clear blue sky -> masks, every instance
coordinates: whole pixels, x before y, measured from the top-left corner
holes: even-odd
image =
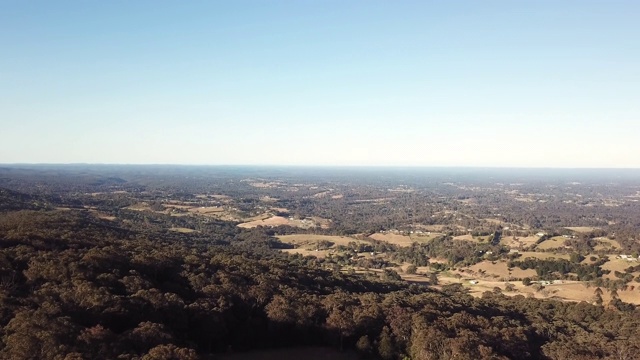
[[[50,1],[0,0],[0,163],[119,163],[477,166],[572,167],[640,167],[640,1],[292,1]]]

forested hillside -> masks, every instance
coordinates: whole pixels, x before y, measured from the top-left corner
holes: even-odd
[[[465,294],[461,288],[452,285],[438,292],[426,286],[370,279],[317,268],[315,258],[286,255],[255,244],[269,240],[238,234],[224,245],[211,245],[203,241],[163,240],[161,234],[120,227],[82,212],[30,211],[2,212],[0,219],[0,319],[2,327],[0,357],[8,359],[180,359],[215,358],[217,354],[278,347],[329,346],[338,349],[354,349],[365,358],[399,359],[405,357],[413,359],[595,359],[599,358],[636,359],[640,346],[640,313],[632,307],[608,308],[581,303],[546,301],[488,293],[478,299]]]

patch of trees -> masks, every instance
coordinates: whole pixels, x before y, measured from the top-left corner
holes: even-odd
[[[527,258],[523,260],[511,261],[508,264],[509,267],[518,267],[523,270],[530,269],[534,269],[539,277],[546,280],[557,279],[568,279],[575,278],[581,281],[590,281],[600,277],[609,271],[601,269],[601,265],[606,261],[602,260],[592,264],[582,264],[562,259],[547,259]]]

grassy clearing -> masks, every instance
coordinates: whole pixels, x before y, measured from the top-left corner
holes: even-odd
[[[603,275],[603,277],[611,279],[616,279],[614,272],[617,271],[622,272],[626,269],[630,267],[640,265],[640,263],[636,262],[632,262],[625,259],[616,258],[616,255],[609,255],[610,260],[602,265],[601,268],[604,270],[611,270],[611,274]],[[638,275],[634,273],[634,277]]]
[[[197,230],[187,228],[179,227],[175,227],[168,230],[181,233],[190,233],[197,232]]]
[[[445,234],[437,233],[433,233],[433,232],[429,234],[419,234],[421,235],[414,234],[410,235],[412,241],[419,243],[426,243],[431,241],[436,238],[444,235]]]
[[[382,233],[375,233],[369,236],[369,237],[375,240],[383,241],[395,245],[405,247],[411,246],[414,241],[410,236],[404,235],[395,234],[387,233],[388,234]]]
[[[255,219],[255,220],[239,224],[238,227],[245,228],[253,228],[259,226],[273,226],[286,225],[290,225],[290,221],[286,218],[279,216],[272,216],[274,217],[267,218]]]
[[[422,230],[433,232],[439,232],[443,231],[446,227],[446,225],[441,224],[438,224],[434,225],[416,225],[416,227]]]
[[[490,261],[483,261],[468,268],[473,272],[470,274],[484,274],[482,278],[489,278],[502,279],[531,277],[536,276],[536,271],[532,269],[523,270],[519,268],[515,267],[510,270],[509,269],[506,261],[498,261],[494,262]]]
[[[197,214],[205,215],[209,215],[221,213],[225,211],[223,207],[212,206],[214,207],[193,207],[188,209],[189,212]]]
[[[501,238],[500,243],[511,248],[528,248],[534,245],[538,241],[539,237],[537,236],[520,237],[516,236],[514,239],[514,236],[505,236]]]
[[[368,243],[365,241],[346,236],[335,236],[311,234],[293,234],[291,235],[283,235],[277,237],[281,242],[294,245],[297,248],[291,249],[283,249],[284,252],[295,254],[300,254],[304,256],[314,256],[320,258],[324,258],[329,254],[335,252],[335,247],[340,245],[347,246],[350,242],[363,243]],[[320,241],[328,241],[334,244],[327,249],[318,250],[317,247]]]
[[[520,252],[521,256],[520,259],[524,259],[529,257],[539,259],[548,259],[553,258],[570,260],[570,256],[567,254],[560,254],[552,253],[540,252],[526,251],[524,252]]]
[[[472,236],[471,234],[468,234],[464,235],[453,237],[453,240],[467,241],[476,243],[480,242],[484,242],[488,240],[491,236]]]
[[[302,248],[296,248],[294,249],[283,249],[282,251],[287,253],[294,254],[299,254],[303,256],[312,256],[316,257],[320,259],[324,258],[331,252],[328,250],[314,250]]]
[[[115,221],[117,219],[115,216],[111,216],[103,213],[92,209],[88,211],[97,218],[100,219],[111,221]]]
[[[577,227],[564,227],[567,229],[575,232],[582,233],[588,233],[598,229],[599,228],[591,227],[579,226]]]
[[[616,240],[612,240],[607,238],[597,238],[598,245],[596,245],[593,249],[597,251],[602,250],[621,249],[620,245]]]
[[[536,248],[542,250],[547,250],[560,248],[564,247],[564,243],[567,239],[561,236],[557,236],[551,238],[544,241],[540,244],[538,244]]]
[[[349,242],[364,243],[368,243],[365,241],[356,239],[352,237],[344,236],[318,235],[316,234],[293,234],[289,235],[276,236],[281,242],[298,246],[313,245],[314,247],[316,243],[320,241],[329,241],[335,244],[333,246],[342,245],[347,246]]]

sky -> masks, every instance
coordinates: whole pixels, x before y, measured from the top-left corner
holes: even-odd
[[[304,1],[158,1],[48,1],[0,0],[0,163],[68,163],[268,165],[552,167],[640,167],[640,4],[637,0],[433,1]]]

